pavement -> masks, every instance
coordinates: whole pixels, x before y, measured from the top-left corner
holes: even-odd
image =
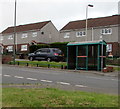
[[[33,65],[32,68],[34,68],[34,69],[54,69],[54,70],[57,70],[57,71],[60,70],[60,71],[68,71],[68,72],[85,73],[85,74],[91,74],[91,75],[94,74],[94,75],[109,76],[109,77],[118,77],[118,74],[120,74],[120,72],[119,71],[107,72],[105,73],[100,71],[92,71],[91,69],[90,71],[86,71],[86,70],[69,70],[69,69],[47,68],[47,67],[34,67]],[[15,65],[15,66],[17,66],[17,67],[28,67],[28,68],[30,67],[31,68],[31,66],[18,66],[18,65]],[[14,65],[10,65],[10,66],[14,66]],[[9,65],[8,65],[9,66]]]

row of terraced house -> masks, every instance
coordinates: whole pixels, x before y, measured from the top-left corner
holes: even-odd
[[[88,19],[87,36],[86,35],[86,20],[84,20],[72,21],[67,24],[66,24],[59,32],[51,21],[47,21],[36,23],[29,24],[16,26],[16,51],[20,53],[21,52],[28,52],[29,50],[29,46],[32,44],[49,44],[53,42],[67,42],[74,41],[78,42],[89,41],[101,40],[101,39],[107,42],[107,48],[106,52],[109,54],[111,54],[114,56],[120,56],[120,35],[119,37],[120,28],[119,30],[120,24],[119,20],[120,15],[115,15],[111,16],[97,18],[94,18]],[[13,52],[14,38],[14,27],[9,27],[0,33],[0,39],[1,43],[0,44],[3,49],[3,51],[11,52],[11,53]]]

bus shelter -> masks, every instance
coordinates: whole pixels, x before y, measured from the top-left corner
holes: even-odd
[[[103,40],[97,40],[99,41],[94,41],[78,42],[71,42],[67,44],[67,67],[68,69],[87,70],[94,70],[101,71],[105,66],[106,68],[105,58],[106,60],[106,42]]]

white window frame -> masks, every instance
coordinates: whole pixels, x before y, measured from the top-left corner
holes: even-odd
[[[32,37],[37,37],[38,32],[37,34],[37,32],[33,32],[32,35]]]
[[[81,37],[86,36],[86,32],[84,31],[78,31],[80,32],[76,32],[76,37]],[[85,33],[85,34],[84,35],[84,33]]]
[[[21,45],[21,51],[27,51],[28,49],[28,45]]]
[[[21,38],[27,38],[28,36],[28,34],[27,33],[23,33]]]
[[[112,44],[107,44],[106,48],[106,52],[112,52]]]
[[[70,37],[70,33],[65,33],[64,36],[64,38],[69,38]]]
[[[13,52],[13,46],[7,46],[7,48],[5,48],[9,51],[7,52]]]
[[[112,28],[103,28],[105,29],[101,29],[101,34],[105,35],[109,35],[112,34]]]
[[[9,35],[8,38],[8,39],[12,40],[13,39],[13,35]]]

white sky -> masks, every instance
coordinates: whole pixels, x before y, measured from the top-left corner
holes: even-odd
[[[85,19],[86,17],[86,7],[89,3],[90,4],[94,5],[94,7],[89,7],[88,10],[88,18],[102,17],[109,16],[113,15],[118,14],[118,3],[120,0],[17,0],[17,25],[19,25],[33,23],[51,20],[58,30],[59,30],[69,22],[72,21]],[[8,27],[13,26],[14,26],[14,1],[16,0],[0,0],[0,32],[1,32]]]

